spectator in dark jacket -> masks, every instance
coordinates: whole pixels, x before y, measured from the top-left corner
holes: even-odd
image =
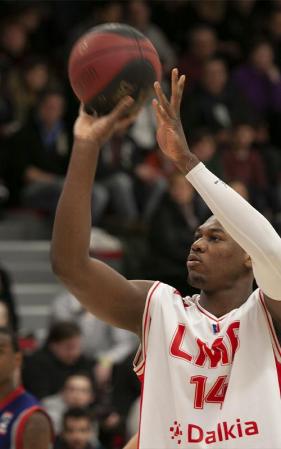
[[[69,322],[57,322],[51,328],[45,345],[35,353],[25,359],[23,370],[23,384],[36,396],[40,399],[58,392],[61,390],[66,379],[70,375],[79,371],[84,371],[92,376],[92,362],[82,355],[81,350],[81,333],[79,328],[75,323]]]

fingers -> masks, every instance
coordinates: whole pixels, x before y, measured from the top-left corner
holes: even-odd
[[[159,82],[158,81],[154,83],[154,87],[157,98],[159,103],[166,113],[167,116],[171,118],[173,118],[173,112],[171,109],[170,104],[165,95],[161,87]]]
[[[178,69],[176,68],[172,70],[171,79],[171,105],[173,108],[176,114],[179,114],[180,111],[180,107],[183,93],[185,81],[185,75],[181,75],[179,79],[178,76]]]
[[[133,105],[134,101],[132,97],[128,96],[122,98],[119,102],[111,112],[108,116],[111,122],[114,123],[123,118],[125,114],[132,105]]]
[[[156,117],[158,126],[159,126],[165,122],[167,123],[170,119],[170,118],[166,111],[159,102],[155,99],[154,99],[152,103],[152,105],[156,114]]]

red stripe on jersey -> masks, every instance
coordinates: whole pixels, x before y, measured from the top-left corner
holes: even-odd
[[[263,293],[260,289],[259,292],[259,297],[266,316],[270,331],[271,331],[272,338],[273,340],[275,350],[276,349],[278,357],[280,357],[280,363],[281,361],[281,349],[279,341],[276,334],[272,320],[272,318],[266,306],[266,304],[264,298]]]
[[[10,402],[12,402],[19,396],[25,392],[25,390],[23,386],[20,386],[14,390],[5,397],[0,401],[0,411],[6,407]]]
[[[17,426],[15,430],[15,449],[23,449],[24,437],[24,431],[29,418],[35,413],[39,412],[43,414],[48,419],[50,427],[51,433],[51,437],[52,443],[54,443],[55,437],[55,435],[52,423],[50,417],[42,407],[37,405],[34,405],[21,415],[19,421],[17,422]]]
[[[156,283],[154,287],[150,293],[146,303],[146,307],[145,312],[143,323],[142,342],[142,351],[141,349],[142,359],[143,359],[140,365],[135,367],[135,371],[138,375],[140,370],[142,370],[145,364],[146,354],[146,341],[148,333],[148,331],[150,323],[150,318],[149,313],[150,309],[150,305],[153,294],[160,284],[160,280],[158,283]],[[138,360],[140,359],[140,355],[137,353]]]
[[[207,316],[210,319],[218,323],[219,322],[223,320],[228,314],[226,314],[219,318],[217,318],[211,314],[210,314],[200,305],[198,301],[195,301],[195,304],[200,312]]]
[[[275,359],[277,371],[278,380],[279,382],[280,394],[281,396],[281,363],[279,362],[278,361],[275,355]]]

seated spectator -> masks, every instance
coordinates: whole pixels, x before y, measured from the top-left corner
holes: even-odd
[[[62,388],[68,376],[79,371],[86,371],[91,377],[92,373],[92,362],[82,355],[81,342],[81,331],[77,324],[72,322],[64,321],[53,324],[50,329],[46,342],[43,347],[31,355],[25,358],[22,375],[24,385],[39,399],[58,393]]]
[[[196,130],[193,134],[189,143],[191,150],[207,167],[210,170],[217,176],[222,179],[224,178],[223,167],[221,160],[220,154],[218,152],[216,141],[214,137],[208,129],[201,128]]]
[[[38,56],[31,56],[18,68],[10,73],[8,86],[11,93],[11,97],[14,113],[14,120],[18,122],[22,125],[28,118],[32,110],[37,104],[39,95],[49,86],[50,80],[50,71],[46,60]]]
[[[205,62],[215,55],[218,49],[218,42],[215,30],[210,27],[201,25],[193,28],[189,33],[188,46],[186,51],[179,60],[179,71],[188,77],[188,89],[192,89],[198,83],[201,78],[203,69]]]
[[[31,118],[25,126],[16,134],[10,139],[10,166],[9,170],[10,182],[14,182],[10,190],[15,194],[21,189],[22,202],[24,206],[32,209],[44,211],[53,218],[57,203],[62,188],[64,177],[66,171],[70,153],[71,145],[69,134],[63,119],[65,104],[64,97],[61,92],[52,90],[54,91],[47,91],[41,96],[36,110]]]
[[[141,0],[133,0],[128,3],[128,20],[131,25],[136,28],[140,30],[143,34],[149,38],[155,47],[158,52],[160,59],[162,63],[164,74],[169,74],[172,67],[174,67],[176,61],[176,57],[175,52],[173,48],[165,35],[161,29],[151,21],[151,8],[148,2]]]
[[[262,158],[268,182],[268,196],[270,204],[273,214],[279,214],[281,211],[281,156],[280,149],[272,144],[269,133],[269,125],[265,122],[261,122],[255,126],[255,143],[254,141],[255,148],[257,148]]]
[[[191,135],[194,129],[205,127],[211,130],[222,141],[228,140],[232,126],[239,120],[248,120],[252,118],[253,112],[245,99],[230,82],[225,62],[220,58],[214,57],[204,63],[204,65],[200,82],[196,89],[191,93],[187,90],[183,102],[182,116],[183,126],[188,135]]]
[[[51,320],[55,322],[63,319],[70,320],[78,324],[81,330],[83,354],[88,358],[95,361],[95,380],[101,387],[110,382],[112,368],[114,364],[119,363],[137,346],[137,338],[130,332],[111,326],[95,317],[93,314],[89,313],[73,295],[66,291],[56,298],[53,303],[51,310]]]
[[[267,196],[267,192],[268,184],[264,164],[261,155],[254,146],[255,130],[251,124],[245,122],[239,124],[234,128],[232,145],[230,147],[226,148],[223,154],[223,159],[225,178],[227,182],[231,182],[235,180],[239,180],[243,182],[248,189],[254,206],[264,213],[265,213],[268,207]]]
[[[42,401],[42,405],[44,406],[52,420],[56,434],[60,433],[62,429],[62,417],[67,409],[75,407],[89,408],[96,400],[91,377],[83,372],[78,372],[69,376],[66,380],[61,391],[54,395],[46,397]]]
[[[188,249],[194,239],[194,232],[202,218],[197,211],[197,202],[195,192],[192,186],[186,182],[185,178],[180,173],[176,172],[169,179],[168,193],[163,196],[148,225],[148,235],[147,239],[148,247],[147,254],[144,261],[144,266],[145,276],[150,279],[158,279],[163,282],[175,286],[184,296],[187,292],[186,271],[185,266]]]
[[[86,410],[82,408],[72,408],[65,413],[63,417],[63,429],[60,436],[57,439],[54,446],[54,449],[103,449],[97,440],[95,444],[92,444],[93,434],[94,433],[91,414]]]
[[[233,73],[233,80],[236,85],[248,100],[254,110],[258,113],[261,118],[266,118],[270,112],[281,112],[281,77],[280,70],[274,60],[274,50],[269,41],[261,40],[254,43],[249,53],[247,62],[236,69]]]

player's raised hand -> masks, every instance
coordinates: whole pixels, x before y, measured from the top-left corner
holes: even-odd
[[[153,107],[156,115],[157,123],[157,139],[159,146],[164,154],[173,162],[180,166],[191,154],[188,148],[180,117],[180,109],[185,80],[184,74],[179,77],[178,70],[176,68],[172,70],[171,79],[171,94],[170,101],[167,99],[158,81],[154,85],[157,98],[153,100]]]
[[[134,100],[129,96],[123,98],[109,114],[100,117],[86,113],[82,104],[80,107],[79,114],[74,125],[74,137],[78,140],[91,143],[98,147],[102,146],[116,131],[125,130],[136,118],[136,114],[128,114],[133,104]]]

